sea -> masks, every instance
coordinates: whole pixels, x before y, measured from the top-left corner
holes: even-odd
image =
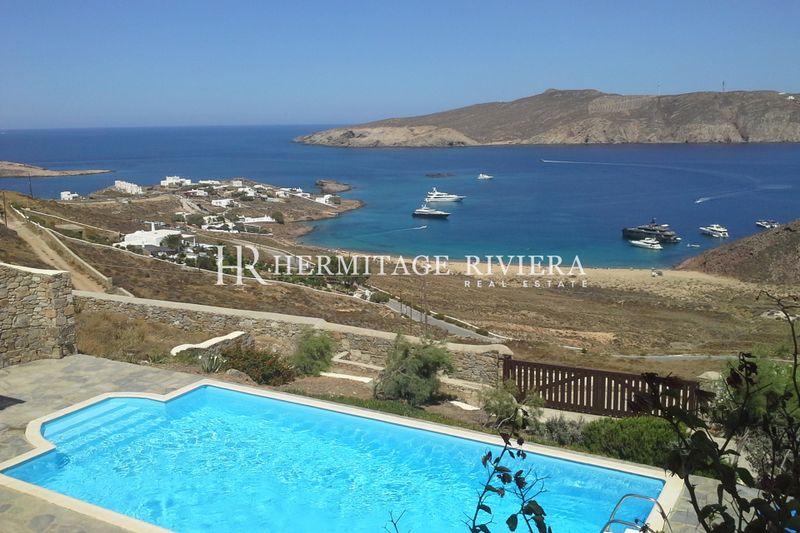
[[[444,255],[456,260],[471,256],[559,256],[568,264],[577,256],[584,267],[665,268],[727,241],[701,235],[698,228],[715,222],[729,228],[730,241],[761,231],[754,222],[761,217],[785,222],[800,218],[800,144],[700,145],[554,145],[435,148],[356,149],[310,146],[293,142],[293,138],[331,125],[196,127],[33,130],[0,130],[0,160],[18,161],[55,169],[108,168],[114,173],[73,177],[0,179],[0,187],[51,199],[66,190],[84,194],[109,186],[118,178],[144,185],[156,184],[167,175],[178,175],[196,180],[246,177],[261,182],[313,190],[315,181],[324,178],[348,183],[354,188],[345,195],[366,202],[363,208],[317,223],[302,241],[326,247],[396,255]],[[621,228],[652,221],[669,224],[684,240],[659,251],[635,248],[621,237]],[[452,214],[445,220],[412,218],[411,214],[431,188],[466,196],[463,202],[438,205]],[[494,180],[478,181],[479,172],[494,175]]]

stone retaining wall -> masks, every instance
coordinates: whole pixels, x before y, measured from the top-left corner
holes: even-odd
[[[0,367],[46,358],[58,358],[75,353],[75,322],[72,289],[69,272],[37,269],[0,263]]]
[[[74,291],[76,303],[82,310],[100,313],[107,312],[120,313],[130,317],[158,321],[188,331],[244,331],[253,335],[259,343],[273,345],[278,353],[290,353],[302,329],[309,327],[330,332],[337,342],[339,351],[348,351],[351,360],[384,366],[385,354],[395,338],[395,333],[330,323],[322,319],[282,314],[234,309],[175,302],[145,299],[80,291]],[[447,347],[453,353],[455,369],[454,378],[484,383],[494,383],[499,376],[500,360],[505,355],[514,355],[507,346],[496,344],[480,344],[476,345],[448,343]],[[420,341],[415,337],[407,337],[413,341]]]

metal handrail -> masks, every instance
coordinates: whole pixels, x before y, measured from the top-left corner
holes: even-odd
[[[655,498],[641,494],[629,493],[621,497],[611,514],[609,520],[604,525],[600,533],[605,533],[608,531],[608,527],[613,524],[620,524],[628,526],[632,526],[641,530],[642,524],[614,518],[616,514],[625,500],[631,498],[639,499],[651,502],[658,508],[659,512],[670,531],[672,533],[673,531],[667,515],[660,503]]]

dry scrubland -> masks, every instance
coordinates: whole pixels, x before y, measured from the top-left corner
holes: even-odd
[[[333,294],[309,290],[296,285],[274,284],[263,286],[253,282],[241,287],[232,286],[230,278],[225,286],[216,286],[216,273],[196,270],[114,249],[68,241],[69,247],[105,275],[112,277],[115,286],[123,287],[138,297],[194,303],[207,305],[318,317],[329,321],[348,325],[415,334],[421,334],[420,328],[385,308],[356,299],[339,297]]]
[[[688,377],[696,376],[706,370],[719,368],[723,363],[705,358],[684,358],[665,361],[615,358],[613,354],[728,354],[750,349],[757,345],[779,346],[787,342],[786,327],[781,322],[759,318],[760,314],[770,308],[765,302],[755,300],[761,286],[692,272],[665,271],[663,277],[651,277],[650,272],[641,270],[608,269],[587,271],[587,288],[520,288],[519,283],[509,279],[507,288],[471,288],[464,288],[464,276],[426,277],[425,292],[428,305],[434,311],[457,317],[499,334],[514,338],[509,345],[519,358],[616,370],[673,372]],[[423,284],[420,278],[374,277],[370,280],[375,286],[406,299],[419,301]],[[786,292],[786,287],[775,290]]]
[[[8,263],[30,267],[48,269],[53,267],[41,261],[32,248],[13,231],[0,224],[0,262]]]

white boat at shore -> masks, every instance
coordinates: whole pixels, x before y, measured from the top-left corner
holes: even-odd
[[[461,201],[466,197],[464,196],[438,191],[436,187],[433,187],[433,189],[427,193],[426,197],[425,202],[452,202]]]
[[[766,229],[771,229],[779,227],[780,225],[777,221],[769,219],[769,220],[766,219],[756,220],[756,225],[759,227]]]
[[[490,180],[494,179],[494,176],[483,173],[480,173],[477,178],[479,180]]]
[[[729,236],[728,229],[718,224],[712,224],[708,226],[700,227],[699,229],[702,234],[710,236],[716,238],[726,238]]]
[[[631,240],[629,241],[632,246],[655,250],[661,250],[664,248],[661,244],[657,239],[650,237],[639,240]]]

